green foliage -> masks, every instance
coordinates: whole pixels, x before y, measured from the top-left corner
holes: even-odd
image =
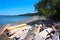
[[[55,7],[56,11],[60,11],[59,8],[60,10],[60,0],[56,0],[55,3]]]
[[[55,5],[56,0],[43,0],[39,1],[39,2],[35,4],[35,9],[39,14],[41,16],[46,16],[44,17],[49,18],[51,15],[56,14],[55,6],[56,4]]]

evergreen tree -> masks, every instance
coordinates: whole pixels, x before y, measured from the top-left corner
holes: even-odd
[[[55,4],[55,1],[57,0],[43,0],[39,1],[39,2],[35,4],[35,9],[39,14],[41,16],[47,17],[47,18],[56,13],[55,6],[54,8]]]

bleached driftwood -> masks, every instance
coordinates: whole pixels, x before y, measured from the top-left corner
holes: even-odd
[[[59,32],[55,32],[52,38],[54,40],[59,40]]]
[[[52,28],[48,28],[46,29],[45,29],[39,33],[34,37],[34,40],[44,40],[49,36],[47,34],[51,33],[53,30]],[[47,31],[48,31],[48,32],[47,33]]]
[[[52,27],[55,32],[52,38],[52,40],[59,40],[59,34],[58,29],[55,28],[55,26],[52,26]]]
[[[13,26],[10,26],[10,24],[7,24],[3,29],[1,33],[0,31],[0,35],[2,38],[2,40],[12,40],[12,38],[9,38],[7,34],[5,33],[10,32],[10,34],[12,34],[16,32],[18,28],[20,28],[26,26],[26,24],[17,25]],[[16,31],[13,30],[17,29],[16,30]],[[7,32],[7,30],[8,30],[8,31]]]
[[[19,36],[22,40],[24,37],[25,35],[26,37],[26,35],[29,30],[30,28],[31,30],[31,26],[23,26],[25,27],[15,29],[15,30],[10,31],[14,33],[16,33],[8,38],[12,38],[17,37]]]
[[[11,31],[12,30],[23,27],[27,25],[28,24],[23,24],[12,26],[9,25],[11,24],[7,24],[3,29],[1,33],[0,31],[0,36],[2,34],[7,30]]]
[[[34,25],[36,26],[32,27],[32,30],[29,30],[28,34],[27,32],[27,35],[24,40],[33,40],[35,35],[37,35],[40,31],[40,26],[39,25]]]

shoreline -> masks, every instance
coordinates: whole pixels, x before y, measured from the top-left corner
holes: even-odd
[[[22,24],[24,24],[24,23],[28,25],[33,26],[34,29],[34,25],[38,24],[36,25],[43,24],[41,25],[46,24],[47,27],[51,27],[53,23],[52,21],[48,21],[47,19],[39,17],[40,16],[34,16],[30,18],[28,18],[28,19],[16,22],[10,23],[11,25],[9,26],[14,26]],[[59,31],[60,29],[59,30],[60,27],[56,27],[58,28]],[[3,30],[3,28],[2,26],[0,29],[0,31],[2,27]],[[43,25],[42,27],[44,27]],[[42,21],[42,19],[43,19],[43,20]],[[55,23],[55,25],[56,25],[56,24]]]
[[[25,23],[26,24],[30,22],[32,22],[36,20],[40,20],[39,17],[40,16],[32,16],[32,17],[25,20],[23,20],[15,22],[9,23],[10,24],[12,25],[10,26],[15,25],[24,24]]]

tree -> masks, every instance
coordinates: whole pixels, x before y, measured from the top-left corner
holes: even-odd
[[[49,17],[52,19],[56,21],[60,21],[60,0],[56,0],[55,3],[54,7],[56,11],[56,14],[55,14]]]
[[[38,15],[43,16],[47,18],[56,13],[56,11],[54,7],[55,3],[55,0],[43,0],[39,1],[39,2],[35,4],[35,10],[40,14]]]
[[[59,12],[60,14],[60,0],[56,0],[55,5],[56,3],[55,8],[58,14]]]

